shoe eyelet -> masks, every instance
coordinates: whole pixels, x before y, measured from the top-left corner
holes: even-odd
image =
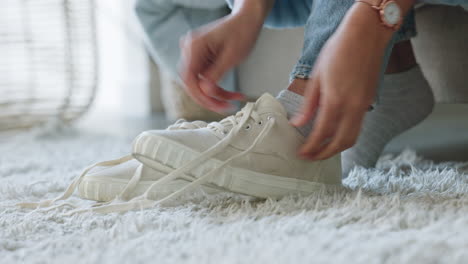
[[[249,130],[251,127],[252,126],[249,125],[245,126],[245,130]]]
[[[263,121],[261,119],[258,123],[258,125],[261,125],[259,126],[263,125]]]

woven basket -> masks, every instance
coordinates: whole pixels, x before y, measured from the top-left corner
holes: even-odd
[[[95,97],[97,80],[97,57],[96,30],[94,8],[94,0],[1,0],[0,13],[0,130],[23,128],[39,125],[54,119],[65,122],[70,122],[85,113]]]

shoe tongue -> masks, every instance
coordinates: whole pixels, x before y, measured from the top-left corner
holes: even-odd
[[[287,115],[286,111],[281,103],[274,97],[270,94],[269,93],[265,93],[255,102],[256,109],[259,114],[267,112],[274,112],[279,113],[284,116],[286,117]]]

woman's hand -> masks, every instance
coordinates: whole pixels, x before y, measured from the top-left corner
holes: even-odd
[[[240,93],[226,91],[217,85],[225,73],[245,59],[252,49],[256,41],[263,24],[264,16],[262,10],[246,6],[246,8],[237,8],[232,14],[213,22],[190,33],[181,41],[182,57],[180,65],[180,72],[182,80],[185,84],[187,91],[192,98],[201,105],[213,111],[220,112],[224,112],[233,107],[227,100],[244,100],[244,96]]]
[[[335,33],[328,41],[321,52],[306,87],[304,104],[300,115],[294,118],[291,122],[298,127],[307,123],[317,113],[313,130],[306,142],[299,151],[300,155],[307,159],[315,160],[326,159],[354,145],[359,134],[364,115],[373,101],[375,95],[385,48],[392,35],[392,31],[381,26],[375,10],[364,4],[355,4],[350,10],[340,26]]]

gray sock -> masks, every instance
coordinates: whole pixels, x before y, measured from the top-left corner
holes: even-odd
[[[289,119],[296,115],[298,112],[299,114],[304,98],[304,97],[296,93],[292,92],[288,90],[283,90],[278,94],[279,95],[275,98],[282,104],[286,111]],[[309,134],[312,129],[313,125],[313,120],[311,120],[305,126],[297,128],[300,133],[305,137]]]
[[[385,75],[382,88],[380,91],[380,101],[373,111],[366,113],[360,135],[356,144],[351,148],[342,153],[342,159],[343,175],[347,176],[350,171],[356,166],[360,166],[368,168],[374,167],[378,159],[386,144],[392,139],[401,133],[416,125],[428,116],[432,111],[434,103],[433,93],[419,66],[416,66],[411,69],[401,73]],[[299,113],[304,97],[288,90],[282,90],[277,97],[278,101],[282,104],[290,118]],[[301,134],[306,136],[311,132],[313,125],[313,119],[308,124],[297,129]]]
[[[432,111],[434,103],[433,93],[419,66],[416,66],[411,69],[401,73],[385,75],[382,88],[380,91],[379,102],[373,111],[366,113],[360,135],[356,144],[351,148],[342,153],[342,158],[343,176],[347,176],[350,171],[356,166],[360,166],[368,168],[374,167],[378,159],[386,144],[392,139],[401,133],[416,125],[428,116]]]

